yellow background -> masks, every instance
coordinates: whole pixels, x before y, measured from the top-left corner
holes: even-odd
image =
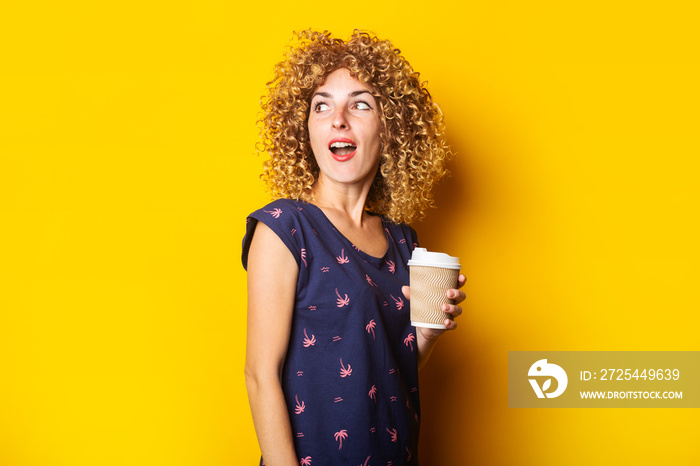
[[[256,464],[258,452],[243,385],[245,275],[239,260],[245,217],[268,200],[258,179],[262,161],[253,155],[259,97],[294,29],[319,28],[346,37],[355,26],[393,40],[426,81],[445,114],[451,143],[457,155],[451,166],[453,176],[436,191],[439,208],[417,227],[423,246],[460,256],[469,281],[459,329],[443,339],[422,375],[423,425],[420,457],[424,465],[697,464],[700,454],[697,441],[698,411],[666,409],[507,409],[507,351],[512,350],[698,350],[700,258],[698,212],[700,73],[695,2],[594,1],[450,2],[302,2],[149,1],[69,2],[6,2],[0,16],[0,464],[11,466],[143,465],[148,466]]]

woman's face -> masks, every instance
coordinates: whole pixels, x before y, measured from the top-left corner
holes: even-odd
[[[316,89],[312,97],[308,125],[311,147],[320,170],[319,178],[325,177],[329,181],[346,184],[371,184],[379,164],[381,144],[380,139],[381,125],[378,104],[371,92],[370,87],[352,77],[347,69],[338,69],[327,76],[325,82]]]

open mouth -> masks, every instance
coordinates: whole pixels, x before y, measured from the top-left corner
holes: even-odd
[[[335,155],[340,156],[346,156],[351,154],[356,151],[357,147],[354,143],[347,141],[333,141],[329,146],[330,151]]]

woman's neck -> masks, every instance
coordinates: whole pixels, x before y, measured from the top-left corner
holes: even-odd
[[[366,218],[365,207],[371,184],[365,186],[347,185],[340,185],[329,181],[321,175],[314,184],[312,190],[313,199],[311,202],[320,208],[325,211],[331,211],[335,214],[344,216],[357,226],[362,226]]]
[[[370,185],[363,189],[352,189],[353,185],[325,183],[321,176],[314,185],[312,203],[321,209],[336,229],[358,249],[373,257],[383,257],[387,250],[388,244],[381,218],[367,213],[365,209]]]

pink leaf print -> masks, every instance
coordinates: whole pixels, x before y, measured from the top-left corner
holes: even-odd
[[[406,446],[406,450],[408,454],[407,459],[407,461],[411,461],[412,455],[412,454],[411,450],[407,447]]]
[[[306,456],[308,457],[302,458],[300,460],[300,466],[310,466],[312,461],[312,457],[310,456]]]
[[[305,337],[303,341],[303,346],[306,347],[314,346],[316,342],[315,335],[311,334],[311,338],[309,338],[305,327],[304,332]]]
[[[392,235],[391,234],[388,228],[385,227],[385,230],[387,234],[392,241],[393,242],[395,242]]]
[[[357,466],[369,466],[369,463],[368,462],[371,457],[371,456],[372,455],[368,456],[364,463],[360,465]]]
[[[366,274],[366,279],[369,285],[372,286],[377,287],[377,286],[372,280],[369,276],[369,275]]]
[[[339,451],[342,447],[342,440],[348,437],[347,431],[344,429],[339,431],[334,434],[335,440],[340,442],[339,449]]]
[[[336,256],[336,259],[339,264],[345,264],[349,263],[349,259],[344,255],[344,249],[341,249],[341,254],[340,256]]]
[[[368,393],[369,397],[373,400],[375,400],[374,401],[376,405],[376,398],[377,390],[376,385],[373,385],[371,389]]]
[[[394,274],[395,272],[395,263],[392,261],[387,261],[387,264],[389,268],[390,273]]]
[[[375,332],[376,324],[374,320],[375,319],[371,319],[369,323],[367,324],[366,329],[367,332],[372,334],[373,338],[373,340],[376,339],[375,336]]]
[[[397,429],[391,429],[391,430],[387,428],[387,432],[389,433],[391,438],[391,442],[396,443],[397,441]]]
[[[303,413],[305,410],[305,405],[304,401],[299,402],[298,397],[299,396],[295,395],[296,405],[295,410],[295,414],[298,414],[296,415]]]
[[[306,249],[304,248],[302,248],[300,252],[301,252],[301,258],[305,265],[305,266],[309,267],[307,266],[306,257]]]
[[[262,210],[265,212],[271,214],[273,218],[279,218],[282,212],[284,211],[280,210],[282,209],[276,208],[271,211]]]
[[[415,336],[414,333],[409,333],[407,337],[404,339],[404,343],[406,346],[410,346],[411,352],[413,352],[413,346],[412,342],[415,340]]]
[[[397,310],[401,310],[404,306],[405,303],[404,302],[402,298],[400,296],[398,299],[394,297],[390,294],[396,305],[397,309]]]
[[[348,296],[346,293],[344,298],[342,298],[338,291],[337,287],[335,290],[337,297],[338,295],[337,303],[337,307],[343,307],[349,304],[350,301]]]
[[[351,365],[348,364],[347,368],[343,365],[342,358],[340,358],[340,364],[341,366],[340,375],[343,379],[344,378],[348,376],[352,373]]]

